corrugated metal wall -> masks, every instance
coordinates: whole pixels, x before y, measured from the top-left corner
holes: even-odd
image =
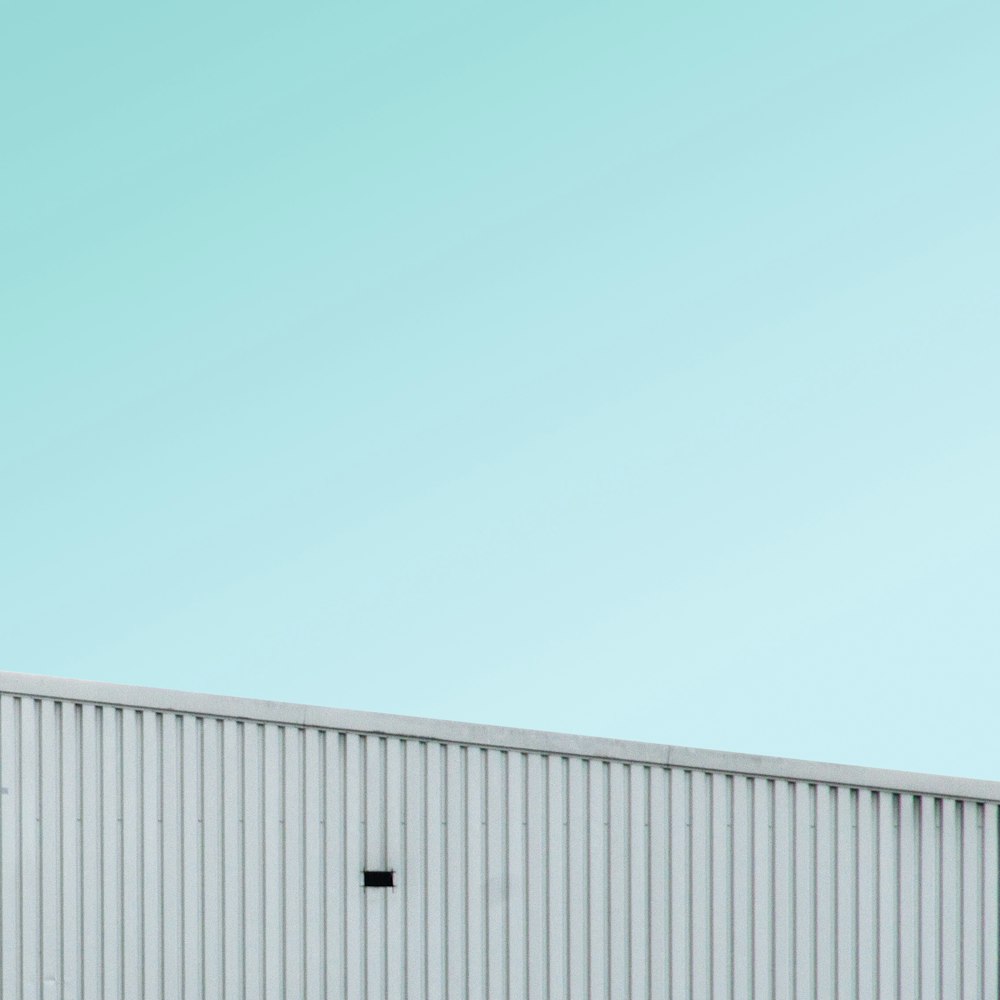
[[[2,695],[0,705],[0,992],[2,1000],[75,997],[163,1000],[214,998],[480,999],[485,998],[693,998],[874,998],[976,1000],[998,997],[998,804],[601,760]],[[396,869],[396,889],[363,889],[364,867]]]

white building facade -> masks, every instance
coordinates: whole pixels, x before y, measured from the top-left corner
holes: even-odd
[[[777,998],[993,1000],[998,997],[1000,783],[947,778],[0,673],[0,996],[4,1000],[236,1000],[625,1000]]]

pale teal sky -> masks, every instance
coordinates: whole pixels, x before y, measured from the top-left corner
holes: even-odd
[[[0,668],[792,756],[1000,778],[996,744],[1000,662],[1000,4],[907,2],[863,4],[220,5],[4,6],[0,28]]]

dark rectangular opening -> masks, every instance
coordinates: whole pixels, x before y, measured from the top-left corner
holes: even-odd
[[[364,870],[364,887],[394,887],[394,871],[390,870],[386,871],[376,870]]]

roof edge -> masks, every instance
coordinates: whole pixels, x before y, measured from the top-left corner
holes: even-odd
[[[228,696],[195,693],[131,685],[0,671],[0,692],[13,695],[211,716],[391,736],[398,736],[511,750],[596,758],[718,772],[983,801],[1000,802],[1000,781],[947,776],[675,746],[624,740],[494,726]]]

